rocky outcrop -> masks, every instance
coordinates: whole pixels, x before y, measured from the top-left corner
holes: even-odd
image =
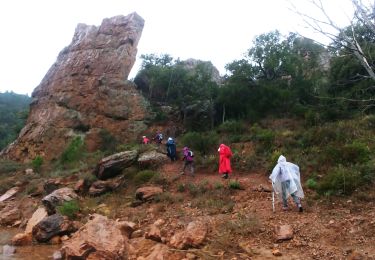
[[[78,196],[74,191],[73,189],[65,187],[57,190],[46,196],[42,199],[42,202],[47,211],[49,215],[54,214],[56,211],[56,207],[63,204],[64,202],[73,200],[78,198]]]
[[[126,259],[128,248],[128,239],[124,236],[123,236],[121,231],[117,226],[115,221],[111,220],[104,216],[96,214],[94,214],[93,219],[88,221],[85,225],[68,240],[64,242],[62,249],[63,255],[66,257],[63,259],[109,259]]]
[[[126,151],[114,154],[110,156],[104,158],[100,160],[100,161],[97,165],[95,170],[94,173],[98,178],[102,180],[110,178],[115,176],[121,173],[123,169],[132,165],[136,160],[138,154],[139,153],[135,150],[131,151]]]
[[[105,19],[99,27],[82,24],[77,25],[71,44],[61,51],[56,61],[49,70],[39,85],[32,94],[33,100],[30,106],[30,112],[26,125],[21,131],[17,140],[2,151],[1,156],[11,159],[26,161],[34,159],[38,154],[46,160],[57,159],[74,137],[79,136],[84,137],[88,149],[93,151],[105,144],[103,135],[110,135],[122,142],[134,140],[138,134],[146,128],[145,120],[150,117],[149,104],[138,91],[133,83],[126,81],[136,59],[137,47],[145,21],[135,12],[126,16],[118,16]]]

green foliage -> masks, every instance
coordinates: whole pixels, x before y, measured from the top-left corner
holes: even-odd
[[[73,219],[80,210],[80,206],[78,202],[75,200],[70,200],[72,201],[67,201],[65,202],[61,205],[57,207],[57,211],[62,215],[66,216],[71,219]]]
[[[363,181],[361,177],[361,173],[353,167],[347,168],[341,166],[332,169],[319,183],[317,189],[318,193],[323,194],[345,195],[349,195],[353,193],[355,189],[361,185]]]
[[[37,172],[39,172],[41,167],[43,163],[43,159],[42,157],[38,155],[39,156],[37,156],[33,159],[31,163],[32,165],[33,170]]]
[[[99,133],[99,135],[101,139],[101,143],[100,150],[104,152],[111,153],[112,153],[116,152],[116,148],[118,144],[118,140],[106,129],[101,129]]]
[[[236,180],[231,180],[228,185],[229,188],[234,190],[235,189],[241,189],[241,187],[240,183]]]
[[[252,128],[251,126],[251,131],[253,134],[253,140],[258,142],[261,144],[258,148],[258,151],[268,151],[273,147],[275,138],[275,134],[272,130],[268,129],[264,129],[259,126],[260,125],[254,124]]]
[[[65,150],[62,154],[60,159],[61,163],[65,164],[74,162],[78,160],[81,156],[84,149],[83,144],[83,139],[79,136],[78,136],[73,139]]]
[[[242,121],[230,120],[221,124],[218,129],[219,131],[220,132],[230,134],[235,134],[240,135],[244,133],[246,129],[245,125]]]
[[[199,187],[198,187],[193,183],[188,183],[187,186],[187,188],[191,196],[195,197],[196,196],[199,194]]]
[[[306,182],[306,184],[305,184],[309,189],[316,190],[318,185],[318,184],[315,179],[311,178],[309,178]]]
[[[158,173],[154,171],[150,170],[144,170],[135,174],[135,177],[134,175],[133,180],[136,185],[140,185],[148,182],[157,175],[158,175]]]
[[[189,132],[185,134],[182,138],[182,143],[190,148],[194,151],[197,151],[204,155],[209,153],[207,152],[215,150],[218,148],[219,137],[216,132],[211,131],[213,132],[206,132],[202,133],[196,132]]]
[[[214,187],[216,189],[223,189],[224,187],[224,185],[220,182],[215,182]]]
[[[16,94],[12,92],[6,92],[4,93],[0,93],[0,151],[7,145],[16,139],[18,134],[25,124],[26,120],[28,116],[28,107],[32,99],[26,95],[22,95]]]
[[[25,168],[25,165],[22,164],[14,161],[2,159],[0,159],[0,174],[4,174],[14,172],[22,169]]]
[[[177,188],[177,191],[180,192],[185,192],[186,189],[185,184],[181,183],[180,183]]]

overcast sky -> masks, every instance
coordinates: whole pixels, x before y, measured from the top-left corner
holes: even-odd
[[[82,23],[99,26],[104,18],[119,15],[126,15],[135,11],[145,19],[145,26],[138,47],[138,58],[141,54],[154,53],[168,53],[174,57],[183,59],[192,58],[211,61],[219,70],[221,74],[225,74],[224,65],[236,59],[240,59],[251,46],[252,41],[256,35],[278,29],[285,34],[291,31],[297,31],[309,37],[318,37],[302,27],[303,23],[299,17],[288,10],[288,2],[284,0],[130,0],[59,0],[5,0],[0,2],[0,29],[1,34],[0,47],[0,92],[11,90],[17,93],[26,94],[31,94],[33,90],[40,82],[48,70],[55,61],[59,52],[66,46],[70,44],[77,24]],[[347,20],[344,14],[350,15],[351,7],[346,0],[322,0],[334,18],[343,24]],[[309,13],[312,9],[306,5],[300,6],[306,0],[290,0]],[[138,61],[129,76],[134,77],[139,67]]]

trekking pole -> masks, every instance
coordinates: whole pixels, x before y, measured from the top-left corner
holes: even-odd
[[[272,209],[274,214],[275,210],[275,208],[274,201],[275,203],[274,198],[274,191],[273,182],[272,184]]]

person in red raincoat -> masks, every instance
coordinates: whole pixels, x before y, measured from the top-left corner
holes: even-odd
[[[219,152],[220,157],[219,162],[219,174],[222,174],[222,177],[226,179],[228,178],[228,174],[229,174],[232,172],[230,159],[232,157],[232,153],[230,148],[224,144],[221,144],[218,150]]]

